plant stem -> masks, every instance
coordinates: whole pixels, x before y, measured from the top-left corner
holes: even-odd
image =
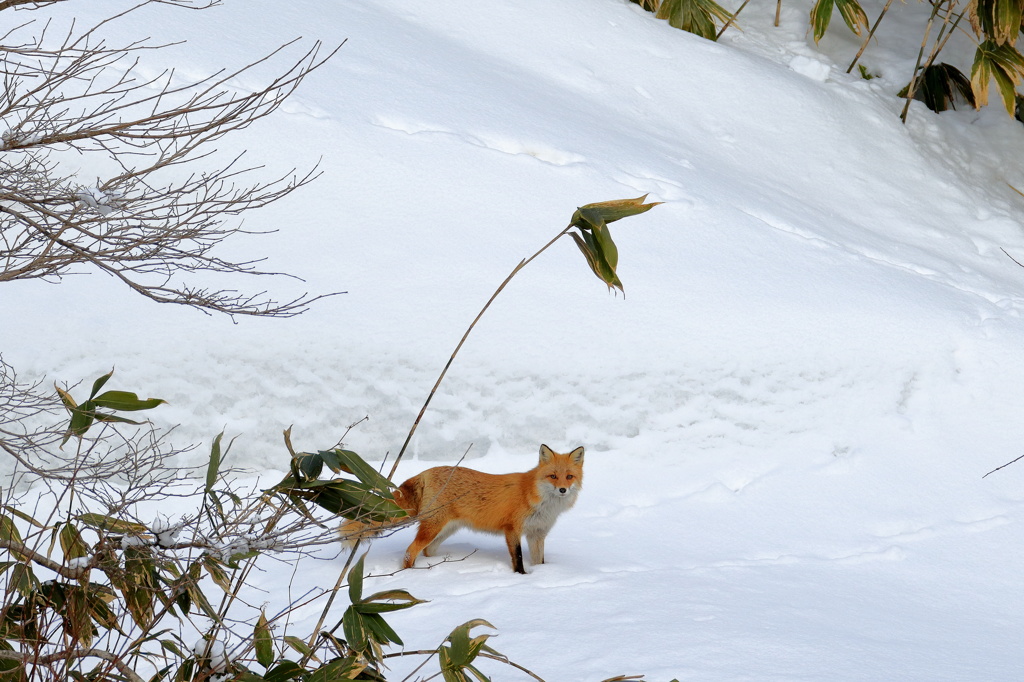
[[[942,2],[936,2],[933,6],[926,28],[914,69],[910,83],[907,89],[906,101],[900,117],[902,121],[905,125],[910,104],[914,97],[919,80],[919,73],[922,59],[934,19]]]
[[[869,43],[891,5],[894,0],[888,0],[880,13],[874,25],[870,30],[855,57],[849,66],[846,72],[850,73],[866,49]]]
[[[310,653],[304,654],[299,664],[302,668],[305,666],[315,650],[317,639],[320,631],[333,604],[333,602],[337,594],[349,573],[350,567],[359,549],[359,540],[357,540],[351,551],[347,560],[339,575],[338,580],[333,588],[316,625],[311,632],[310,639],[307,645]]]
[[[522,261],[515,267],[498,287],[478,313],[465,332],[444,367],[415,419],[404,443],[396,458],[388,475],[389,479],[393,478],[398,465],[402,458],[426,410],[458,353],[477,323],[495,299],[516,274],[572,229],[572,225],[565,228],[546,244],[530,257]]]
[[[543,679],[530,670],[510,660],[504,656],[495,655],[484,652],[479,652],[476,656],[484,658],[495,660],[515,668],[523,672],[539,682],[546,682]],[[433,650],[423,650],[396,652],[383,655],[383,659],[398,657],[417,655],[432,656],[438,654],[438,649]],[[422,667],[422,663],[417,670]]]
[[[715,39],[716,43],[721,38],[724,33],[734,22],[739,13],[743,10],[750,0],[743,0],[743,2],[735,12],[731,14],[729,19],[723,26],[716,36]]]

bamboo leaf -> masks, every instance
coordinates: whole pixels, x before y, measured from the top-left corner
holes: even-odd
[[[89,547],[82,537],[77,528],[70,523],[65,523],[60,527],[59,537],[61,548],[63,553],[66,558],[71,559],[83,557],[89,555]]]
[[[815,43],[818,43],[825,34],[830,24],[834,4],[834,0],[817,0],[811,10],[810,15],[810,19]]]
[[[449,653],[452,664],[461,667],[472,663],[483,643],[490,635],[480,635],[473,640],[476,645],[471,644],[468,631],[479,626],[483,626],[493,629],[497,629],[484,619],[474,619],[457,627],[449,634],[447,641],[452,645]]]
[[[205,491],[208,495],[212,490],[216,482],[222,458],[221,447],[222,438],[224,434],[222,432],[215,437],[211,449],[211,453],[206,475]]]
[[[363,576],[364,564],[366,553],[364,553],[350,569],[348,577],[350,602],[354,605],[362,601]]]
[[[272,669],[268,670],[262,678],[267,682],[285,682],[303,677],[306,671],[296,663],[292,661],[286,660],[281,662]]]
[[[399,636],[386,622],[383,617],[377,614],[359,614],[376,642],[382,645],[394,643],[404,647],[404,643]]]
[[[570,222],[571,226],[578,227],[585,230],[597,225],[602,225],[643,213],[664,202],[643,203],[649,195],[645,195],[632,199],[616,200],[587,204],[577,209]]]
[[[1013,116],[1015,112],[1016,100],[1015,84],[1011,76],[1004,69],[994,69],[993,76],[1005,107],[1009,115]]]
[[[96,513],[87,513],[74,517],[79,521],[94,529],[110,532],[138,535],[149,531],[145,525],[116,518]]]
[[[274,653],[273,644],[268,621],[266,617],[265,612],[261,611],[256,623],[254,630],[254,636],[253,641],[256,653],[257,662],[268,670],[274,661]]]
[[[1020,0],[992,0],[992,20],[991,31],[988,37],[992,38],[999,45],[1014,45],[1021,27],[1022,14]]]
[[[307,453],[299,453],[297,457],[293,460],[295,464],[308,479],[317,479],[321,473],[324,464],[323,459],[319,454]]]
[[[389,590],[376,593],[356,603],[353,603],[353,607],[362,614],[372,614],[395,611],[410,608],[418,604],[426,603],[425,600],[417,599],[405,590]]]
[[[847,26],[855,35],[860,36],[869,23],[867,16],[860,4],[855,0],[834,0],[836,6],[839,10],[842,17]]]
[[[342,619],[342,624],[346,639],[350,647],[355,651],[361,653],[365,652],[369,644],[369,633],[362,616],[355,611],[351,606],[344,613]]]
[[[988,103],[989,83],[994,80],[1008,112],[1011,116],[1014,114],[1016,102],[1015,87],[1024,80],[1024,56],[1011,45],[997,45],[993,40],[987,40],[978,46],[972,68],[971,83],[975,98],[976,106],[982,106]]]
[[[125,391],[108,391],[90,400],[98,407],[122,411],[136,411],[152,409],[167,402],[165,400],[153,398],[142,400],[138,398],[137,394]]]
[[[90,399],[97,395],[102,388],[112,376],[114,372],[113,368],[111,371],[95,380],[90,393]]]
[[[341,449],[330,451],[334,458],[338,468],[357,477],[363,483],[381,491],[386,491],[395,487],[391,481],[382,475],[355,452]]]
[[[716,20],[722,23],[729,21],[733,17],[730,13],[712,0],[662,0],[655,14],[656,18],[663,19],[673,26],[710,40],[715,40],[717,36]]]
[[[290,647],[304,656],[312,656],[312,651],[304,640],[291,635],[286,635],[281,639]]]
[[[0,515],[0,539],[21,543],[22,539],[20,532],[12,519],[6,516]]]
[[[610,288],[616,288],[624,292],[622,284],[614,270],[606,260],[591,230],[580,234],[570,233],[577,246],[583,254],[592,272]]]
[[[42,529],[44,526],[28,514],[14,507],[7,505],[1,505],[0,509],[13,515],[35,527]]]
[[[24,597],[29,597],[39,584],[30,566],[26,563],[17,563],[10,569],[8,585]]]
[[[618,262],[618,251],[614,242],[606,225],[602,225],[593,229],[591,233],[598,248],[599,254],[610,270],[614,273],[616,270]]]
[[[68,392],[55,385],[55,388],[66,409],[73,411],[77,406],[76,402]]]
[[[231,583],[229,575],[219,561],[208,553],[203,559],[202,565],[206,572],[213,581],[219,587],[226,593],[231,593]]]

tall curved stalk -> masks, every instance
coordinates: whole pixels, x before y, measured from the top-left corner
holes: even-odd
[[[566,234],[571,234],[594,274],[610,288],[622,289],[622,285],[616,274],[618,256],[616,247],[607,228],[607,224],[616,220],[645,212],[662,202],[644,203],[647,195],[634,199],[620,200],[589,204],[577,209],[568,225],[530,257],[517,264],[490,297],[468,327],[442,370],[415,419],[409,432],[388,474],[388,478],[392,478],[428,407],[449,369],[477,323],[514,276]],[[573,233],[574,227],[580,233]]]

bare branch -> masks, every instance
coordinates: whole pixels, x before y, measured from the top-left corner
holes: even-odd
[[[246,128],[277,110],[311,72],[321,67],[341,46],[325,54],[319,41],[288,61],[270,82],[253,92],[240,91],[230,84],[261,67],[284,58],[299,42],[293,40],[240,68],[223,71],[197,82],[181,82],[172,69],[152,78],[140,75],[139,54],[164,47],[145,40],[109,47],[98,31],[117,16],[81,32],[73,26],[57,41],[47,37],[48,26],[19,43],[15,36],[36,23],[32,21],[5,35],[6,62],[0,90],[0,274],[0,282],[30,279],[57,281],[67,275],[91,270],[108,273],[137,293],[160,303],[174,303],[225,314],[287,317],[301,313],[322,296],[303,295],[283,302],[257,294],[192,285],[181,278],[198,273],[280,275],[257,268],[259,261],[232,261],[216,256],[213,250],[229,237],[246,233],[236,216],[272,204],[313,181],[320,174],[316,167],[300,174],[293,170],[272,180],[250,179],[261,167],[242,164],[241,154],[218,167],[213,144],[225,135]],[[105,177],[83,179],[79,166],[112,167]],[[213,3],[174,0],[163,3],[202,9]],[[76,152],[75,168],[65,161],[67,151]],[[134,11],[157,0],[148,0],[126,11]]]

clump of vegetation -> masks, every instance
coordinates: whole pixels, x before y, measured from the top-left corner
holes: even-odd
[[[1009,116],[1018,112],[1016,88],[1024,81],[1024,56],[1016,45],[1024,24],[1024,0],[935,0],[921,33],[895,37],[921,45],[908,85],[898,94],[907,101],[900,118],[906,121],[910,100],[921,99],[931,110],[940,112],[954,107],[958,101],[977,108],[988,105],[992,83]],[[744,0],[733,14],[711,0],[631,0],[676,27],[716,41],[727,27],[735,25],[738,15],[750,0]],[[815,43],[819,42],[830,28],[836,9],[849,31],[865,39],[846,72],[852,72],[890,10],[893,0],[888,0],[872,23],[858,0],[816,0],[809,13],[808,26]],[[969,79],[961,70],[947,63],[937,63],[937,57],[960,26],[968,27],[976,46]],[[777,0],[775,26],[779,25],[782,0]]]
[[[720,33],[718,25],[724,26],[732,21],[734,15],[712,0],[630,0],[656,15],[656,18],[665,20],[672,26],[715,41]]]

